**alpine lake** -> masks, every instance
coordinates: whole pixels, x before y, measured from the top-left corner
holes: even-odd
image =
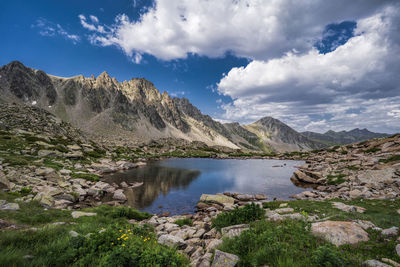
[[[202,194],[214,194],[226,192],[252,194],[266,194],[269,200],[277,199],[286,200],[292,195],[307,190],[293,184],[290,179],[297,165],[303,165],[304,161],[260,159],[215,159],[193,158],[172,158],[164,160],[149,162],[146,166],[111,174],[105,177],[106,182],[119,184],[123,182],[135,186],[127,188],[124,192],[128,199],[125,205],[131,206],[143,211],[158,214],[169,211],[172,215],[190,213],[194,213],[196,205]]]

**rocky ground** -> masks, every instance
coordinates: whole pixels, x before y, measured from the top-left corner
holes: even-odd
[[[173,217],[158,215],[140,221],[130,219],[129,223],[136,225],[152,225],[158,244],[176,249],[188,259],[192,266],[223,266],[246,265],[250,256],[234,249],[230,240],[240,243],[244,232],[252,233],[263,226],[261,222],[271,223],[270,228],[285,226],[288,220],[303,229],[308,229],[304,234],[308,239],[312,235],[315,247],[308,249],[314,253],[318,246],[330,244],[346,251],[357,250],[357,260],[349,254],[348,260],[369,266],[400,266],[400,249],[398,228],[400,224],[400,135],[382,139],[374,139],[360,143],[309,152],[298,152],[275,155],[256,154],[219,147],[209,147],[200,142],[189,143],[177,140],[161,140],[133,146],[119,146],[106,142],[93,141],[96,137],[90,137],[39,108],[0,104],[0,186],[7,195],[7,199],[0,200],[0,230],[5,231],[13,230],[24,231],[33,227],[20,218],[32,207],[52,211],[59,210],[64,215],[78,220],[82,217],[92,217],[93,223],[99,215],[95,207],[102,208],[102,204],[120,207],[126,200],[124,190],[141,184],[110,184],[102,181],[102,177],[109,173],[140,167],[148,160],[169,157],[258,158],[305,159],[307,163],[299,167],[291,179],[295,183],[313,189],[294,196],[298,201],[269,201],[265,195],[248,195],[237,193],[225,193],[217,195],[202,195],[195,214]],[[268,264],[272,266],[292,266],[288,263],[278,264],[272,260],[261,260],[251,265]],[[379,248],[374,252],[367,252],[360,244]],[[78,237],[82,235],[72,227],[69,236]],[[236,213],[245,218],[241,221],[231,218]],[[248,209],[249,202],[260,208],[262,212],[253,207]],[[217,223],[230,217],[231,222]],[[62,227],[70,222],[57,222]],[[243,213],[238,208],[251,210]]]
[[[297,167],[300,168],[293,174],[292,181],[296,184],[301,184],[314,187],[314,191],[304,192],[295,196],[296,199],[316,199],[320,200],[325,199],[340,198],[345,200],[357,198],[376,199],[397,199],[400,195],[400,135],[396,135],[392,137],[380,139],[373,139],[360,143],[344,146],[338,146],[308,154],[306,164]]]

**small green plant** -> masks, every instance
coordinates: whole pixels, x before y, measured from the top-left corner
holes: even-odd
[[[219,230],[224,227],[239,224],[247,223],[255,221],[263,218],[265,213],[264,209],[258,205],[252,203],[240,208],[237,207],[233,210],[228,212],[224,212],[220,214],[212,220],[212,225]]]
[[[348,154],[348,151],[344,150],[343,149],[340,153],[344,155]]]
[[[343,258],[337,250],[330,246],[321,246],[316,250],[314,251],[312,257],[312,262],[316,265],[314,266],[323,267],[337,267],[348,266],[347,260]]]
[[[327,184],[330,185],[335,185],[340,184],[346,181],[345,179],[342,179],[347,176],[344,174],[340,174],[336,175],[328,175],[327,178]]]
[[[394,155],[386,159],[380,159],[379,162],[386,163],[387,163],[395,161],[400,161],[400,155]]]
[[[141,212],[133,208],[125,206],[114,207],[106,206],[108,205],[105,205],[101,206],[96,209],[98,213],[104,216],[114,218],[124,218],[137,220],[139,221],[150,218],[152,215],[146,212]]]
[[[71,176],[73,178],[80,178],[85,179],[91,181],[98,181],[100,180],[99,176],[95,174],[85,173],[72,173]]]
[[[359,167],[355,166],[346,166],[347,169],[355,171],[359,170]]]
[[[180,226],[180,227],[184,225],[188,225],[191,226],[192,224],[192,220],[188,218],[181,218],[183,219],[179,219],[174,222],[176,224]]]
[[[374,147],[366,150],[364,151],[367,153],[375,153],[382,150],[380,149],[382,148]]]

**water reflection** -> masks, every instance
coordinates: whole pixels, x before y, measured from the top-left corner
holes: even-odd
[[[166,211],[176,214],[180,214],[194,211],[195,206],[202,193],[214,194],[222,192],[260,193],[267,194],[271,200],[272,198],[288,199],[290,195],[299,193],[305,190],[293,184],[290,180],[296,166],[305,163],[300,161],[266,160],[257,159],[243,160],[237,160],[229,159],[225,160],[207,159],[169,159],[162,161],[151,163],[144,167],[110,175],[106,180],[119,184],[124,181],[128,183],[143,182],[142,186],[126,190],[127,204],[134,207],[153,213],[160,213]]]
[[[124,172],[112,174],[106,180],[109,182],[114,182],[118,184],[122,182],[130,183],[143,182],[143,185],[135,188],[129,188],[124,192],[128,199],[126,204],[130,206],[142,209],[151,205],[160,195],[165,196],[172,190],[185,190],[191,182],[198,178],[201,172],[198,170],[194,170],[161,166],[154,164],[149,164],[149,165]]]

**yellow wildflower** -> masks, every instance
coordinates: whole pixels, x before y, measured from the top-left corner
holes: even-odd
[[[117,238],[117,240],[120,240],[120,238]]]
[[[125,244],[122,244],[122,247],[125,247]]]

